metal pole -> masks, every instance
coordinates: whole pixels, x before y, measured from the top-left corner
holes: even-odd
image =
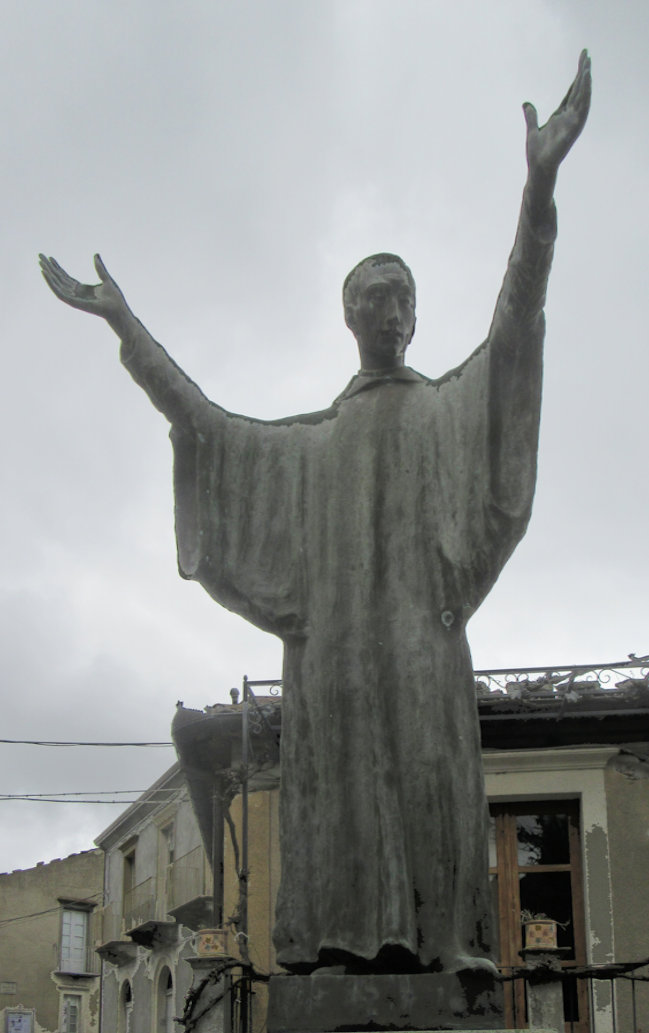
[[[223,790],[222,779],[221,775],[215,775],[213,783],[212,806],[212,849],[211,853],[212,869],[212,925],[219,929],[223,923],[224,860],[223,853],[223,827],[224,823],[223,808]]]
[[[245,674],[243,680],[242,731],[241,758],[242,762],[242,840],[240,886],[240,931],[244,948],[244,957],[249,960],[248,947],[248,774],[249,752],[249,693],[248,678]],[[249,1033],[251,1014],[249,995],[250,991],[249,973],[244,969],[241,987],[241,1033]]]
[[[240,930],[247,938],[248,930],[248,902],[247,898],[248,862],[248,775],[249,753],[249,697],[248,678],[244,675],[243,684],[242,730],[242,746],[241,750],[242,764],[242,849],[240,878],[245,885],[241,903]]]

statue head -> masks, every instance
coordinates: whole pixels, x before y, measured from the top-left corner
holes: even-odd
[[[373,370],[403,367],[405,351],[415,331],[415,282],[410,270],[400,257],[386,252],[367,257],[356,265],[346,277],[343,288],[343,301],[346,324],[353,332],[358,344],[362,369]]]

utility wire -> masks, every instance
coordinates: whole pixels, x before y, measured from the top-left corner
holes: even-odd
[[[154,790],[150,788],[143,790],[123,790],[101,791],[97,790],[81,791],[70,791],[58,792],[52,791],[48,793],[25,792],[24,794],[14,793],[0,794],[0,799],[28,799],[58,797],[64,797],[83,796],[92,793],[96,795],[108,795],[135,794],[140,796],[149,791],[152,797],[164,794],[172,795],[179,791],[175,788],[162,788]]]
[[[140,797],[113,800],[101,799],[69,799],[47,798],[41,797],[35,798],[26,796],[24,797],[4,797],[0,796],[0,802],[16,801],[44,803],[63,804],[121,805],[125,805],[137,802]]]
[[[145,803],[154,803],[172,799],[178,794],[178,789],[166,789],[162,788],[154,791],[147,790],[139,791],[134,790],[88,791],[43,794],[39,793],[9,794],[0,794],[0,802],[16,801],[46,803],[123,805],[141,801]],[[121,794],[129,794],[133,798],[110,799],[84,798],[92,792],[96,797],[103,796],[114,797]],[[143,800],[141,799],[148,791],[149,795]]]
[[[89,747],[164,747],[168,748],[174,745],[170,742],[153,741],[145,742],[112,742],[90,741],[53,741],[31,740],[5,739],[0,739],[0,744],[13,744],[61,747],[76,746]]]
[[[60,904],[54,907],[40,911],[15,916],[5,919],[0,919],[0,927],[16,922],[44,916],[64,910],[64,905]],[[78,903],[96,904],[100,903],[103,895],[99,892],[91,896],[79,900]],[[5,873],[9,875],[14,873]]]

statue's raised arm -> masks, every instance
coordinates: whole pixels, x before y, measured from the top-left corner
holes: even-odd
[[[145,391],[154,405],[173,423],[183,427],[194,423],[196,414],[209,402],[198,388],[154,339],[132,312],[115,280],[109,274],[100,256],[95,254],[94,263],[101,282],[95,285],[83,284],[69,275],[54,258],[40,254],[39,258],[42,273],[49,287],[59,299],[72,307],[104,318],[122,342],[121,359],[133,378]]]
[[[580,56],[577,74],[563,101],[545,124],[539,128],[536,109],[529,102],[523,105],[527,129],[526,148],[528,170],[517,233],[488,337],[489,377],[489,432],[493,497],[505,511],[519,514],[522,520],[529,517],[534,489],[541,397],[542,359],[545,324],[544,311],[546,292],[557,228],[556,210],[553,198],[559,166],[581,133],[589,111],[591,91],[590,59],[585,49]]]

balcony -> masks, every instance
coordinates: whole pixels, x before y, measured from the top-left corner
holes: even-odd
[[[199,846],[176,860],[166,868],[166,904],[168,913],[175,918],[177,922],[193,930],[208,927],[212,922],[212,891],[211,880],[203,847]]]
[[[124,893],[122,913],[124,927],[128,930],[145,922],[153,920],[158,917],[156,913],[157,899],[156,893],[157,889],[155,877],[150,877]]]
[[[137,956],[137,945],[130,939],[126,939],[121,910],[118,905],[113,903],[97,911],[93,916],[93,937],[96,955],[114,965],[122,965],[127,964]]]
[[[126,892],[123,899],[123,924],[127,933],[135,943],[150,949],[156,946],[170,945],[176,941],[178,929],[177,922],[168,920],[166,901],[158,897],[156,877],[150,877]]]

